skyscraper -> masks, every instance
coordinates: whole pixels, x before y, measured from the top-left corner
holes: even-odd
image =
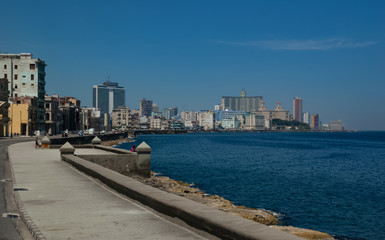
[[[170,119],[177,116],[178,114],[178,108],[176,107],[172,107],[174,108],[170,108],[164,109],[164,113],[163,114],[166,119]]]
[[[314,114],[312,115],[311,116],[311,129],[316,130],[320,129],[319,128],[320,123],[319,122],[319,114]]]
[[[104,113],[112,114],[112,110],[125,105],[125,88],[120,86],[119,87],[117,82],[110,82],[108,81],[103,83],[103,85],[94,85],[93,88],[93,107],[101,109],[100,110],[101,117],[102,116],[104,116]]]
[[[240,111],[251,112],[258,111],[259,108],[262,100],[263,100],[263,96],[246,96],[246,91],[242,89],[240,96],[241,97],[234,97],[222,96],[221,103],[222,106],[224,110],[227,109],[235,111]]]
[[[300,122],[303,122],[302,104],[302,99],[298,97],[297,97],[293,99],[293,119]]]
[[[310,124],[310,117],[308,112],[304,112],[303,115],[303,122],[309,124]]]
[[[143,116],[151,116],[151,115],[153,108],[153,101],[151,100],[146,100],[144,97],[140,102],[140,115]]]

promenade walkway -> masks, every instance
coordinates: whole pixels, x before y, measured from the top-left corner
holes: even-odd
[[[22,203],[33,221],[47,239],[157,239],[217,239],[209,235],[199,235],[191,229],[173,223],[134,201],[115,193],[91,178],[73,168],[60,160],[60,153],[58,149],[35,149],[33,141],[11,145],[9,149],[9,157],[14,169],[15,187],[20,189],[19,193]],[[75,153],[86,153],[90,150],[94,153],[98,151],[93,149],[77,149]]]

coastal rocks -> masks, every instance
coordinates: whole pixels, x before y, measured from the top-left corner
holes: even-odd
[[[104,146],[112,146],[120,144],[125,142],[129,142],[132,140],[125,138],[124,139],[120,139],[107,141],[103,141],[101,144]]]
[[[329,234],[313,230],[298,228],[290,226],[270,226],[277,229],[278,229],[282,231],[285,231],[291,234],[293,234],[306,239],[313,240],[333,240],[335,239],[331,236]]]
[[[334,238],[328,234],[317,231],[306,229],[297,228],[289,226],[276,226],[278,223],[278,219],[270,212],[262,209],[246,208],[248,207],[234,205],[232,202],[217,195],[213,195],[207,194],[197,188],[193,187],[189,184],[181,181],[177,181],[165,176],[159,176],[155,173],[151,172],[151,178],[146,178],[139,176],[130,176],[139,181],[167,192],[182,196],[209,206],[226,212],[235,215],[263,224],[268,225],[277,229],[296,235],[305,239],[314,240],[333,240]]]
[[[267,225],[277,224],[278,220],[273,214],[269,212],[264,210],[258,209],[247,208],[243,206],[239,206],[232,204],[232,202],[217,195],[210,195],[205,193],[199,189],[190,186],[190,184],[180,181],[176,181],[168,177],[162,176],[157,176],[152,172],[152,176],[148,179],[137,176],[132,177],[149,185],[171,193],[176,194],[201,203],[217,209],[222,210],[231,214],[245,218],[260,223]]]
[[[237,209],[232,209],[229,211],[225,211],[228,212],[234,215],[238,216],[257,222],[267,225],[273,225],[278,224],[278,220],[274,215],[267,211],[259,209],[255,209],[245,208],[247,209],[235,208]]]

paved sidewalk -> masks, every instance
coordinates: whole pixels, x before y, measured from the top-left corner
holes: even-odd
[[[13,166],[16,182],[15,188],[25,188],[29,191],[18,191],[25,207],[33,221],[47,239],[158,239],[207,239],[190,230],[168,221],[138,204],[109,190],[92,179],[60,161],[60,153],[58,149],[35,149],[34,142],[13,144],[9,148],[9,157]],[[98,152],[103,153],[99,150],[83,149],[77,149],[76,153]]]

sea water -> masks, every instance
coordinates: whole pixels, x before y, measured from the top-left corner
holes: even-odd
[[[329,233],[339,239],[385,239],[385,223],[383,219],[385,214],[385,132],[359,132],[273,133],[200,133],[168,135],[140,135],[131,142],[122,144],[116,147],[131,149],[132,144],[140,144],[143,140],[152,147],[151,164],[152,170],[175,179],[190,183],[210,194],[217,194],[239,205],[270,210],[276,212],[280,218],[280,224],[317,230]]]

